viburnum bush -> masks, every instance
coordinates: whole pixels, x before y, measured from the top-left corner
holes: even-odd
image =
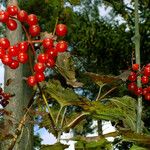
[[[150,64],[148,64],[145,66],[140,70],[139,69],[139,64],[133,64],[132,69],[128,77],[128,90],[135,94],[135,95],[139,96],[143,96],[144,99],[150,101],[150,79],[149,81],[150,75]],[[139,75],[141,81],[141,85],[142,83],[141,87],[138,87],[137,84],[137,78]]]
[[[46,68],[53,68],[55,65],[55,61],[57,57],[58,53],[62,53],[66,51],[67,51],[68,45],[67,41],[62,40],[58,41],[54,38],[56,33],[56,36],[65,36],[67,33],[67,26],[64,24],[56,24],[54,31],[55,29],[55,31],[52,37],[47,37],[41,40],[32,40],[32,37],[35,37],[40,35],[41,29],[39,25],[38,24],[38,19],[36,15],[34,14],[29,14],[24,10],[18,10],[17,6],[15,6],[11,5],[7,7],[6,11],[0,11],[0,22],[6,24],[7,28],[12,31],[17,29],[17,22],[15,21],[20,21],[27,38],[27,41],[22,41],[14,45],[10,45],[10,42],[6,37],[0,38],[0,58],[3,64],[8,66],[12,69],[16,69],[18,68],[20,64],[24,64],[27,63],[29,58],[28,53],[29,47],[31,47],[34,54],[35,54],[35,50],[33,44],[37,43],[41,43],[43,47],[43,52],[38,55],[33,68],[34,72],[33,75],[27,78],[27,82],[29,86],[35,86],[36,84],[45,80],[45,77],[44,72]]]
[[[23,131],[24,125],[26,122],[29,111],[31,114],[38,114],[42,119],[37,123],[40,128],[45,128],[57,138],[57,143],[53,145],[45,145],[41,147],[41,150],[52,149],[57,149],[62,150],[68,147],[60,143],[61,135],[65,132],[69,132],[71,128],[76,130],[81,136],[82,134],[82,128],[89,123],[89,118],[98,122],[101,120],[107,120],[115,122],[116,132],[105,134],[95,137],[90,138],[90,141],[86,136],[73,137],[72,140],[78,141],[75,146],[78,149],[112,149],[113,147],[111,143],[105,139],[109,137],[119,138],[119,141],[131,141],[134,149],[136,143],[142,144],[140,143],[148,144],[150,140],[150,137],[144,134],[136,133],[137,111],[137,103],[135,99],[129,96],[117,97],[110,97],[109,94],[118,88],[112,84],[113,80],[118,80],[118,78],[110,76],[103,76],[93,73],[86,72],[84,75],[90,77],[99,89],[98,94],[94,96],[95,98],[91,100],[81,95],[78,95],[73,88],[81,88],[84,84],[76,80],[75,73],[75,66],[69,52],[67,52],[68,46],[67,41],[63,40],[68,31],[67,26],[57,21],[52,34],[48,34],[42,38],[38,39],[35,37],[41,37],[40,34],[42,31],[38,23],[38,17],[34,14],[29,14],[24,10],[20,10],[17,6],[9,5],[5,11],[0,11],[0,22],[6,25],[7,28],[12,31],[16,30],[18,26],[19,21],[25,34],[27,40],[16,43],[12,46],[9,40],[4,37],[0,38],[0,58],[3,64],[13,69],[17,69],[21,65],[31,62],[31,57],[29,51],[31,51],[35,57],[33,67],[31,66],[30,67],[32,74],[26,78],[26,83],[31,87],[37,87],[38,89],[30,100],[25,113],[21,119],[16,130],[13,135],[10,134],[0,135],[0,139],[4,139],[13,138],[9,146],[9,150],[13,149],[20,135]],[[146,100],[150,100],[150,88],[149,86],[150,68],[149,64],[139,70],[139,64],[134,64],[128,78],[128,89],[138,96],[142,95]],[[45,82],[45,71],[47,68],[56,69],[59,74],[66,81],[64,86],[56,77]],[[0,104],[5,108],[9,102],[10,97],[15,96],[9,93],[4,93],[0,87]],[[139,76],[141,76],[142,87],[138,87],[136,83]],[[37,54],[35,48],[35,44],[39,44],[41,52]],[[38,109],[33,110],[31,109],[36,99],[37,106]],[[8,114],[7,110],[2,112],[1,114]],[[102,90],[103,87],[109,85],[106,89]],[[96,127],[90,127],[94,130]],[[136,148],[140,148],[137,145]],[[46,105],[46,110],[44,106]],[[6,129],[4,129],[5,133]]]

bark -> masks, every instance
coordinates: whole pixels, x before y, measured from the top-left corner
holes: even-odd
[[[15,95],[10,101],[9,105],[6,108],[7,110],[12,112],[12,114],[11,118],[13,118],[12,121],[13,124],[12,125],[9,132],[13,134],[14,134],[15,130],[18,125],[19,122],[23,116],[25,112],[25,108],[27,107],[29,100],[31,97],[32,90],[28,88],[23,78],[24,76],[28,76],[30,73],[29,64],[25,64],[27,65],[20,65],[18,69],[14,70],[10,69],[9,67],[5,67],[5,82],[9,79],[13,80],[9,86],[5,86],[5,91],[7,92],[14,93]],[[14,150],[33,150],[32,143],[32,133],[33,126],[28,123],[23,127],[23,130],[18,139],[13,149]],[[15,31],[11,31],[7,30],[7,37],[10,41],[11,45],[13,45],[19,42],[20,41],[22,41],[23,37],[21,24],[18,21],[18,27]],[[2,143],[2,150],[8,150],[8,148],[11,142],[11,140],[8,140]],[[17,5],[17,0],[8,0],[7,3],[7,5]],[[6,121],[8,119],[6,115],[5,118]]]

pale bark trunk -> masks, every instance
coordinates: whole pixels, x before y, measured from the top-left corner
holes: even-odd
[[[30,74],[29,70],[29,66],[27,63],[25,66],[21,65],[20,66],[18,69],[14,70],[10,69],[9,67],[5,67],[5,82],[9,79],[13,80],[9,86],[5,86],[5,91],[7,92],[14,93],[15,95],[10,101],[9,105],[6,108],[7,110],[12,112],[13,121],[13,125],[10,130],[11,133],[14,134],[15,130],[18,125],[19,122],[23,116],[25,112],[25,108],[27,107],[30,97],[31,99],[31,94],[32,90],[28,88],[24,80],[23,81],[23,76],[25,76],[28,74]],[[28,124],[26,124],[23,129],[23,131],[19,137],[13,149],[14,150],[33,150],[32,143],[32,130],[33,126]],[[7,30],[7,37],[10,41],[11,45],[13,45],[22,40],[23,35],[22,34],[22,29],[20,24],[18,21],[18,27],[15,31],[11,31]],[[4,142],[3,141],[1,149],[4,150],[8,150],[8,148],[11,142],[11,140],[8,140]],[[8,0],[7,3],[7,5],[15,5],[17,4],[17,0]],[[7,119],[7,117],[4,118]]]

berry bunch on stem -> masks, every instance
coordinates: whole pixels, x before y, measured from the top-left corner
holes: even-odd
[[[132,69],[132,70],[129,75],[128,78],[129,83],[128,84],[128,90],[132,92],[133,93],[138,96],[142,95],[146,101],[147,100],[150,101],[150,64],[148,64],[145,66],[140,70],[139,69],[139,65],[137,64],[133,64]],[[141,76],[141,79],[142,87],[138,87],[136,81],[137,81],[137,77],[140,76]]]
[[[0,90],[0,105],[1,103],[2,107],[6,107],[9,103],[9,101],[12,96],[10,93],[5,93],[1,87]]]
[[[58,41],[56,39],[52,38],[57,35],[62,37],[66,35],[67,33],[67,26],[64,24],[56,24],[53,35],[53,37],[49,38],[45,38],[41,40],[34,40],[36,36],[40,36],[41,29],[39,25],[38,24],[38,17],[34,14],[29,14],[24,10],[19,10],[17,6],[11,5],[7,7],[6,11],[0,11],[0,21],[1,23],[5,23],[8,29],[12,31],[17,29],[17,21],[21,22],[22,27],[26,35],[27,41],[22,41],[13,45],[11,45],[8,39],[4,37],[0,39],[0,58],[3,64],[11,68],[12,69],[16,69],[18,68],[20,64],[24,64],[29,60],[28,51],[30,46],[35,56],[35,52],[34,45],[36,43],[40,43],[43,50],[43,52],[39,54],[38,55],[33,68],[33,75],[32,75],[27,78],[27,82],[29,86],[35,86],[36,84],[45,80],[45,77],[44,72],[46,68],[54,68],[55,64],[55,61],[58,54],[66,51],[68,47],[68,43],[66,41],[62,40]]]

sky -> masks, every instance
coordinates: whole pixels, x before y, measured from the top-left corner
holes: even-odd
[[[50,134],[43,128],[44,129],[39,129],[36,125],[34,129],[36,135],[38,132],[43,140],[42,143],[43,144],[53,144],[58,141],[56,139],[52,134]],[[111,132],[115,131],[115,128],[112,127],[110,122],[103,121],[103,132],[104,134],[110,132],[111,130]],[[100,14],[104,17],[108,15],[108,14],[111,10],[111,8],[109,7],[106,9],[104,5],[103,6],[99,8]],[[0,83],[3,83],[4,81],[4,69],[3,65],[0,60]],[[76,143],[72,141],[66,142],[67,141],[62,141],[62,143],[70,145],[66,150],[74,150],[74,143]],[[74,136],[73,135],[71,131],[69,134],[63,134],[61,138],[64,139],[70,138]],[[119,15],[116,19],[120,21],[121,22],[123,21],[121,17]],[[91,135],[90,133],[88,136],[96,136],[97,134],[96,130],[95,133]],[[97,125],[97,122],[95,121],[93,121],[93,126]],[[124,0],[126,1],[124,2],[128,4],[131,1],[129,0]],[[1,7],[1,9],[6,9],[3,7]],[[109,140],[113,140],[111,137]]]

